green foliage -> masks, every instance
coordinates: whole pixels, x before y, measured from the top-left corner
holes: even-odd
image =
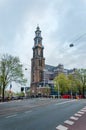
[[[16,96],[20,97],[24,97],[25,96],[24,92],[19,92],[21,93],[17,93]]]
[[[86,69],[79,69],[78,71],[77,69],[76,76],[77,82],[79,89],[79,90],[83,95],[83,98],[85,96],[86,86]],[[83,92],[81,92],[81,91],[82,91]]]
[[[55,77],[54,82],[55,86],[55,90],[58,91],[58,86],[59,88],[59,90],[61,94],[63,94],[67,92],[68,92],[69,87],[68,84],[68,80],[67,76],[63,74],[59,74],[59,75]]]
[[[82,86],[86,87],[86,69],[79,69],[77,72],[77,78],[80,82],[82,85]]]
[[[1,79],[1,75],[0,77],[0,95],[1,97],[2,88]]]
[[[50,87],[47,85],[45,89],[45,92],[48,96],[50,93]]]
[[[22,68],[22,63],[21,65],[20,61],[18,57],[14,57],[10,55],[6,54],[2,56],[0,62],[0,82],[2,85],[3,95],[2,93],[3,97],[4,100],[4,91],[8,84],[12,82],[12,81],[23,85],[26,83],[26,79],[24,79],[24,76]]]
[[[55,86],[55,90],[58,91],[58,86],[59,84],[59,89],[61,94],[63,94],[69,92],[69,93],[72,92],[74,94],[78,93],[79,95],[83,94],[83,98],[85,96],[86,88],[86,69],[78,69],[80,70],[76,70],[74,74],[71,74],[67,76],[63,74],[59,74],[59,75],[55,77],[54,82]]]
[[[68,76],[69,88],[70,91],[72,91],[72,93],[77,93],[78,92],[77,81],[75,77],[73,76],[76,76],[71,74],[69,75]]]

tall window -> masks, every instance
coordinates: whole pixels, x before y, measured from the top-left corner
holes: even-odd
[[[39,60],[39,66],[42,66],[42,62],[43,61]]]

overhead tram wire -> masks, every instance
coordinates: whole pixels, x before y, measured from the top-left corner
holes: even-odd
[[[79,40],[85,36],[86,36],[86,33],[81,34],[83,35],[77,36],[79,38],[74,38],[74,40],[71,40],[73,41],[69,43],[68,41],[68,43],[69,45],[67,46],[72,47],[73,47],[75,42],[79,41]],[[48,57],[48,58],[52,56],[50,55],[54,54],[52,53],[56,51],[58,46],[56,48],[55,46],[55,50],[54,48],[51,53]]]
[[[80,39],[86,35],[86,33],[83,34],[73,41],[68,45],[71,47],[73,47],[75,42],[79,41]]]
[[[22,63],[23,67],[27,68],[30,69],[31,69],[31,65],[30,64]],[[26,66],[27,66],[28,67],[26,67]]]

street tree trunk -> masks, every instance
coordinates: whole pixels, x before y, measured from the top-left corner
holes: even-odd
[[[4,103],[4,90],[5,90],[3,85],[2,92],[2,100]]]
[[[83,93],[82,91],[83,95],[83,98],[85,98],[84,91],[85,91],[85,87],[83,85],[83,91],[82,89]]]

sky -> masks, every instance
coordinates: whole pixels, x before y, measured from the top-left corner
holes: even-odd
[[[86,0],[35,0],[0,0],[0,55],[8,53],[14,56],[18,56],[19,57],[21,62],[28,68],[28,72],[30,73],[31,68],[31,58],[33,57],[33,53],[32,48],[34,44],[35,31],[37,26],[38,24],[42,32],[42,35],[43,39],[42,43],[44,47],[44,51],[45,63],[51,65],[56,66],[59,64],[63,64],[65,69],[80,68],[86,68]],[[74,45],[73,47],[69,47],[69,46],[72,42]]]

